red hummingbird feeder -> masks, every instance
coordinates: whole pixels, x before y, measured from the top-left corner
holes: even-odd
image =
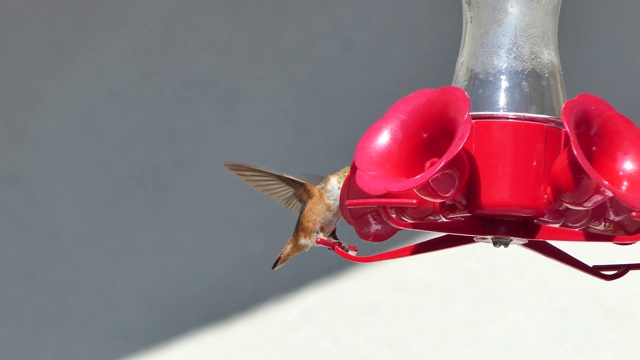
[[[561,0],[530,1],[526,0],[464,0],[463,36],[452,86],[436,89],[421,89],[399,100],[367,130],[357,144],[351,169],[341,190],[341,214],[363,240],[374,242],[386,241],[402,229],[442,233],[440,237],[371,256],[358,256],[332,240],[316,239],[317,244],[333,248],[338,255],[355,262],[376,262],[486,241],[499,248],[515,244],[604,280],[618,279],[632,270],[640,270],[640,263],[588,265],[549,243],[553,241],[606,242],[625,246],[640,241],[640,128],[601,98],[586,93],[566,101],[557,44],[558,19]]]

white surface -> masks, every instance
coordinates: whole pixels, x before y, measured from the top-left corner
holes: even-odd
[[[607,282],[590,277],[519,247],[496,249],[486,244],[474,245],[382,263],[355,266],[335,276],[311,283],[297,291],[275,299],[226,320],[192,332],[174,340],[133,356],[128,360],[203,359],[329,359],[333,358],[368,359],[638,359],[640,355],[640,272],[630,274],[617,281]],[[590,263],[617,262],[640,259],[640,246],[621,247],[608,244],[562,244],[563,248],[587,257]],[[280,271],[297,271],[292,263]]]

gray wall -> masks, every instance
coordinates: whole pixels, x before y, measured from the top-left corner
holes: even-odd
[[[268,270],[295,223],[292,214],[228,174],[221,165],[224,160],[245,160],[295,175],[332,172],[349,163],[354,145],[363,131],[397,99],[420,87],[439,87],[450,83],[460,39],[461,18],[459,1],[306,1],[263,0],[173,1],[75,1],[25,0],[0,2],[0,286],[0,350],[3,359],[110,359],[147,347],[198,326],[213,322],[348,265],[321,248],[299,257],[277,272]],[[560,43],[568,96],[587,91],[602,96],[631,118],[640,119],[637,68],[640,58],[639,1],[565,0],[561,16]],[[358,242],[352,230],[342,223],[341,236],[369,251],[380,249]]]

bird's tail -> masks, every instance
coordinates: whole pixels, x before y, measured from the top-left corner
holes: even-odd
[[[285,263],[293,257],[298,254],[306,250],[303,246],[299,245],[294,242],[293,238],[290,238],[288,242],[279,254],[277,258],[272,266],[272,270],[275,270],[281,267]]]

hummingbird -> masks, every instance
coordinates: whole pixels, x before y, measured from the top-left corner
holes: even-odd
[[[233,174],[251,186],[285,206],[298,217],[293,233],[273,264],[272,270],[278,269],[291,258],[300,253],[309,250],[315,243],[316,238],[321,237],[330,239],[342,246],[345,251],[353,252],[353,250],[339,242],[336,231],[337,223],[341,217],[339,202],[341,189],[350,168],[348,166],[326,177],[317,186],[291,176],[244,164],[227,162],[223,165]]]

